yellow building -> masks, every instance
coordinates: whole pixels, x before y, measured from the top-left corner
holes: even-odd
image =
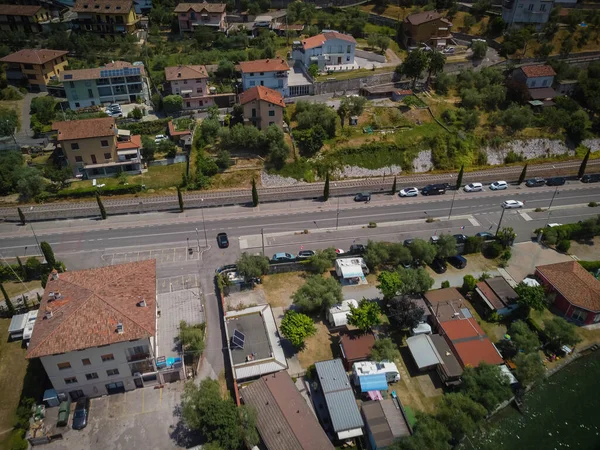
[[[43,92],[47,90],[46,87],[52,79],[58,81],[59,74],[63,72],[69,64],[66,57],[68,52],[60,50],[40,49],[24,49],[0,59],[0,62],[8,64],[6,76],[14,80],[25,78],[27,81],[32,92]]]
[[[82,31],[87,31],[97,33],[102,37],[121,34],[130,34],[135,32],[139,19],[136,15],[134,5],[132,0],[76,0],[75,5],[71,10],[78,15],[76,23]]]
[[[27,33],[34,33],[42,31],[42,23],[50,21],[50,14],[44,7],[37,5],[8,5],[2,4],[0,7],[0,31],[21,31]]]

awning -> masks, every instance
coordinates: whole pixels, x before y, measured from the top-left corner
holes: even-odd
[[[440,363],[441,359],[433,343],[428,335],[418,335],[408,338],[406,342],[418,368],[421,369],[431,367]]]
[[[122,129],[118,129],[117,135],[118,134],[120,136],[129,136],[131,135],[131,131],[130,130]]]
[[[346,279],[349,278],[362,278],[364,275],[362,268],[360,265],[349,265],[347,266],[341,266],[342,277]]]
[[[383,396],[382,396],[380,391],[368,391],[367,394],[370,400],[376,401],[381,401],[383,400]]]
[[[359,377],[361,392],[375,391],[383,390],[387,390],[388,386],[385,373],[379,374],[366,375]]]
[[[193,93],[193,90],[189,89],[191,90],[183,90],[182,89],[181,94],[189,94]]]
[[[128,150],[117,150],[118,155],[137,155],[138,151],[137,149],[132,149]]]

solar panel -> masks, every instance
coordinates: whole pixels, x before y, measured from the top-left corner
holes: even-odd
[[[244,349],[245,339],[245,335],[241,332],[235,329],[232,337],[232,341],[233,345],[241,349]]]
[[[65,80],[69,79],[72,79],[72,74],[66,74],[65,76],[64,74],[64,78]]]

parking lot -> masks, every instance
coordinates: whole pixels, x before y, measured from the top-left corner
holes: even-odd
[[[91,399],[89,426],[80,431],[70,429],[64,433],[64,439],[43,446],[44,449],[52,450],[125,449],[167,449],[186,448],[190,443],[180,441],[180,437],[176,431],[179,420],[177,413],[180,400],[180,395],[183,390],[183,382],[166,384],[164,388],[156,389],[150,387],[131,391],[124,393]]]
[[[161,265],[179,263],[189,261],[194,261],[199,260],[199,254],[194,247],[191,254],[186,247],[178,247],[176,248],[161,249],[153,250],[137,251],[121,253],[106,253],[102,255],[102,259],[105,265],[111,265],[152,259],[156,259],[157,265]]]

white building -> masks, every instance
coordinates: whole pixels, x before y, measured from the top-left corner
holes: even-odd
[[[327,318],[332,327],[336,328],[347,325],[348,321],[348,316],[351,311],[351,307],[358,308],[358,302],[354,299],[350,299],[346,300],[343,300],[341,304],[335,305],[329,309]]]
[[[57,393],[68,393],[72,400],[85,396],[93,397],[132,390],[145,384],[163,383],[163,375],[157,371],[155,358],[156,340],[156,260],[148,260],[139,262],[64,273],[52,272],[47,283],[27,353],[27,359],[40,358],[50,380]]]
[[[343,283],[356,284],[367,284],[364,269],[368,270],[363,258],[357,257],[353,257],[351,258],[342,258],[336,259],[335,266],[336,273],[337,275]]]
[[[352,367],[352,373],[354,382],[358,385],[360,381],[360,377],[374,375],[379,375],[384,374],[387,382],[396,382],[400,381],[400,375],[397,366],[392,362],[382,362],[364,361],[354,363]]]
[[[282,59],[267,59],[263,60],[245,61],[239,63],[242,74],[242,83],[244,91],[256,86],[263,86],[277,91],[285,97],[289,96],[288,83],[288,72],[290,68],[286,61]]]
[[[321,34],[298,41],[294,42],[292,53],[292,58],[297,62],[301,62],[306,68],[315,63],[318,67],[319,71],[336,70],[351,70],[356,68],[355,61],[355,55],[356,41],[352,36],[333,31],[326,31]]]
[[[504,0],[502,4],[502,18],[504,22],[508,24],[508,27],[516,27],[518,28],[532,25],[539,29],[549,20],[550,14],[554,4],[554,0]]]

